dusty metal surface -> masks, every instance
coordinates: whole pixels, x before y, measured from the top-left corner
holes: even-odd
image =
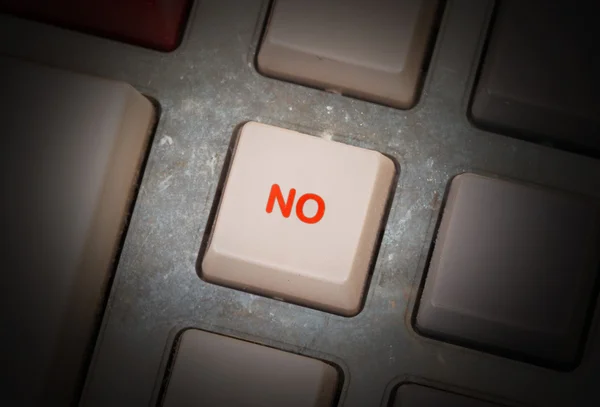
[[[340,405],[351,407],[383,405],[395,383],[408,379],[511,403],[539,406],[569,405],[600,406],[600,392],[595,388],[600,374],[600,347],[596,317],[582,364],[572,372],[558,372],[420,337],[411,329],[409,320],[445,189],[452,176],[467,170],[482,171],[600,197],[600,161],[475,129],[466,118],[468,100],[492,9],[492,1],[448,0],[421,98],[414,110],[402,111],[263,77],[258,74],[252,63],[267,9],[265,0],[198,0],[194,5],[182,45],[172,53],[157,52],[4,16],[0,16],[0,52],[60,67],[126,81],[157,100],[162,111],[120,259],[83,394],[81,406],[146,406],[156,404],[175,337],[182,329],[192,327],[231,335],[336,362],[345,373]],[[250,119],[378,150],[396,158],[402,168],[363,311],[351,319],[206,283],[197,276],[196,262],[229,143],[236,126]]]

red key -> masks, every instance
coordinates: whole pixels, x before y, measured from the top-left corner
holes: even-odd
[[[0,11],[35,20],[110,38],[163,51],[172,51],[178,46],[192,0],[0,0]]]

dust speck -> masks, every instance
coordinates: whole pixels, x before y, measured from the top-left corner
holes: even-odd
[[[158,192],[162,192],[169,188],[171,184],[171,180],[173,176],[172,174],[168,176],[163,180],[159,183],[158,188]]]
[[[211,173],[212,176],[213,174],[214,176],[216,167],[217,159],[217,155],[215,154],[214,153],[206,163]]]
[[[159,146],[169,145],[169,146],[174,144],[173,140],[170,136],[166,135],[164,136],[163,136],[159,142]]]
[[[326,140],[332,140],[333,136],[333,134],[332,133],[328,131],[324,131],[321,135],[322,138]]]
[[[186,99],[182,101],[181,105],[183,112],[188,113],[192,112],[196,112],[202,109],[202,104],[197,101],[193,99]]]

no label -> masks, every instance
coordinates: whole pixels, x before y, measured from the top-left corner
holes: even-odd
[[[307,193],[300,196],[296,204],[296,216],[301,221],[308,224],[313,224],[317,223],[324,217],[326,207],[324,201],[319,195],[312,193]],[[266,213],[272,213],[276,201],[280,208],[282,214],[285,218],[289,218],[293,208],[296,195],[296,191],[294,188],[290,189],[286,200],[284,197],[280,187],[278,184],[273,184],[271,188],[267,202],[266,209]],[[317,206],[317,212],[311,217],[307,217],[304,213],[304,205],[310,200],[315,202]]]

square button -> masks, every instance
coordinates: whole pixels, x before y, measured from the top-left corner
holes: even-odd
[[[427,55],[439,4],[438,0],[355,0],[333,1],[311,0],[275,0],[257,59],[258,70],[265,75],[329,90],[402,109],[411,108],[416,102],[424,64]]]
[[[201,276],[208,281],[265,295],[347,316],[355,315],[359,312],[385,209],[395,172],[394,162],[381,153],[250,121],[241,128],[208,246],[202,262]]]
[[[275,406],[298,407],[331,407],[336,399],[339,379],[338,371],[331,365],[320,360],[279,350],[245,341],[198,330],[187,330],[182,334],[163,400],[162,407],[194,407],[198,406],[215,407],[268,407]]]
[[[600,46],[597,40],[600,36],[600,26],[597,22],[597,17],[600,13],[600,3],[596,1],[553,0],[551,4],[545,0],[504,0],[498,3],[493,25],[473,96],[471,108],[471,117],[474,123],[483,128],[524,139],[589,153],[600,153],[600,57]]]
[[[392,405],[389,407],[499,407],[499,405],[486,401],[473,398],[463,395],[440,390],[425,386],[413,384],[404,384],[399,386],[394,396]]]
[[[163,51],[173,51],[179,43],[191,4],[191,0],[42,0],[0,0],[0,12],[9,12],[21,17],[37,20],[62,27],[81,31]]]
[[[122,243],[152,132],[158,115],[151,101],[127,83],[60,69],[0,55],[0,87],[5,108],[0,110],[4,144],[0,150],[0,175],[3,194],[0,219],[4,238],[2,256],[4,275],[2,290],[2,347],[10,352],[2,354],[2,365],[10,378],[9,384],[2,380],[2,398],[8,406],[73,406],[83,370],[87,365],[90,346],[95,342],[100,313],[103,309]]]
[[[415,321],[417,330],[428,336],[552,367],[569,368],[577,363],[594,294],[594,289],[600,264],[600,207],[595,200],[542,187],[472,174],[461,174],[452,181],[432,255]]]

